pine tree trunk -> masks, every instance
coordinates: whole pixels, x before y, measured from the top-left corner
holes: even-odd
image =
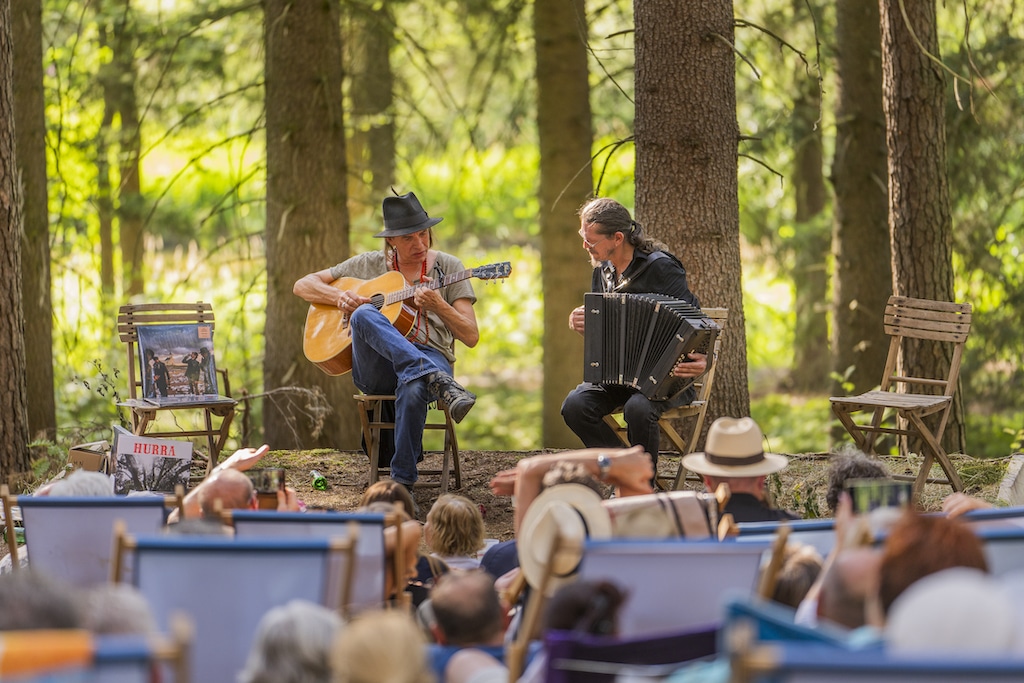
[[[583,0],[568,2],[540,2],[535,5],[536,74],[538,87],[538,127],[541,163],[539,197],[539,212],[542,246],[542,283],[544,295],[543,429],[542,442],[544,447],[579,447],[580,441],[564,423],[560,410],[563,399],[582,379],[583,338],[568,327],[568,317],[571,310],[582,303],[584,293],[589,290],[592,266],[578,236],[579,220],[576,212],[592,191],[591,149],[592,133],[587,62],[587,25]]]
[[[883,77],[883,104],[886,117],[889,178],[889,216],[895,294],[944,301],[954,301],[952,262],[952,223],[946,167],[945,102],[945,73],[929,56],[939,58],[934,0],[883,0],[880,4]],[[935,343],[923,343],[912,347],[901,359],[897,371],[904,376],[943,377],[948,372],[951,350]],[[949,452],[965,452],[962,397],[958,390],[943,442]],[[904,19],[901,7],[906,9],[908,21]]]
[[[27,384],[32,390],[28,395],[28,419],[30,434],[35,438],[56,439],[56,422],[54,388],[49,236],[43,83],[42,50],[42,8],[40,0],[15,0],[12,7],[12,20],[19,29],[12,34],[14,72],[19,75],[14,84],[14,108],[18,165],[23,189],[22,298],[25,310],[32,312],[25,317],[25,345]]]
[[[13,83],[14,66],[11,7],[9,0],[0,0],[0,270],[5,274],[0,280],[0,477],[5,481],[8,474],[24,472],[29,469],[27,397],[23,320],[21,264],[22,201],[17,172]]]
[[[706,426],[718,415],[749,416],[745,323],[742,298],[738,203],[737,148],[739,136],[736,109],[733,39],[734,11],[730,0],[635,0],[636,104],[636,216],[650,234],[668,244],[687,268],[691,290],[698,295],[703,306],[729,308],[729,315]]]
[[[839,0],[836,6],[837,20],[836,36],[839,83],[836,115],[837,129],[832,174],[835,195],[833,246],[834,254],[832,364],[833,373],[849,384],[849,393],[861,393],[879,385],[888,349],[888,340],[882,325],[882,312],[892,289],[891,249],[889,244],[885,118],[882,108],[882,87],[878,4],[859,0]],[[847,394],[847,387],[835,386],[833,392]]]
[[[309,306],[291,292],[295,281],[304,275],[338,263],[348,256],[349,225],[347,207],[344,119],[342,107],[342,49],[337,5],[333,3],[268,0],[264,7],[267,144],[267,300],[265,338],[264,381],[267,392],[290,386],[321,393],[336,415],[298,414],[289,406],[306,404],[308,399],[278,392],[264,400],[265,440],[275,448],[315,447],[358,448],[359,423],[352,396],[354,389],[350,377],[336,378],[327,376],[304,358],[302,351],[303,324]]]

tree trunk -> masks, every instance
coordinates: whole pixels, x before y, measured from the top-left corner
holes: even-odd
[[[582,303],[583,295],[589,289],[592,267],[579,239],[577,210],[592,192],[591,148],[592,133],[587,61],[587,26],[584,0],[568,2],[539,2],[534,5],[534,19],[540,160],[539,215],[542,244],[542,285],[544,294],[543,371],[543,406],[542,445],[550,448],[577,447],[581,444],[561,417],[560,406],[565,397],[582,379],[583,338],[568,327],[569,312]]]
[[[55,413],[48,211],[42,54],[42,9],[40,0],[15,0],[12,7],[12,22],[18,29],[12,32],[14,72],[20,76],[15,82],[13,92],[18,165],[23,189],[22,298],[26,312],[24,333],[27,386],[33,389],[28,395],[28,426],[32,438],[56,439],[56,417]]]
[[[882,312],[892,289],[891,251],[889,246],[885,118],[882,107],[882,85],[878,4],[859,0],[839,0],[836,6],[837,20],[836,34],[838,82],[837,127],[832,177],[835,192],[833,246],[834,254],[832,364],[833,373],[844,380],[832,389],[837,393],[861,393],[879,385],[888,349],[888,340],[882,325]]]
[[[123,0],[123,6],[114,25],[113,54],[110,66],[113,72],[110,81],[113,100],[120,119],[119,138],[119,185],[117,194],[119,199],[118,213],[124,288],[126,298],[144,294],[144,203],[142,194],[140,173],[141,135],[138,107],[135,89],[137,79],[134,58],[135,35],[130,0]]]
[[[745,327],[742,294],[739,231],[737,161],[738,128],[736,110],[733,38],[733,6],[728,0],[635,0],[636,104],[636,219],[653,235],[670,245],[688,269],[690,286],[704,306],[730,309],[706,426],[720,415],[749,416]]]
[[[820,219],[827,203],[823,169],[822,140],[820,121],[821,100],[818,79],[807,76],[802,65],[796,77],[797,89],[791,126],[795,158],[792,179],[795,196],[795,259],[792,277],[794,286],[796,322],[794,338],[794,357],[789,379],[792,390],[800,392],[818,392],[827,389],[830,364],[826,312],[823,304],[828,298],[828,283],[826,263],[830,247],[830,232],[826,223]]]
[[[302,356],[303,325],[308,306],[291,292],[294,282],[305,274],[339,262],[348,256],[349,223],[346,207],[346,177],[340,24],[336,3],[267,0],[264,17],[267,142],[267,302],[264,371],[265,390],[272,393],[264,402],[265,440],[275,448],[313,447],[358,448],[360,429],[352,395],[354,390],[350,377],[330,378]],[[307,400],[278,392],[286,386],[321,393],[338,415],[297,415],[289,406]]]
[[[349,190],[348,203],[352,218],[369,217],[376,212],[382,198],[390,193],[389,188],[395,177],[395,149],[393,107],[393,89],[394,77],[390,61],[394,24],[386,3],[372,3],[352,2],[345,6],[350,14],[349,27],[345,34],[350,55],[349,66],[349,95],[351,103],[351,138],[348,146],[349,176]]]
[[[13,87],[14,59],[11,6],[9,0],[0,0],[0,268],[5,275],[0,280],[0,477],[6,482],[6,475],[27,471],[29,467],[29,426],[27,410],[21,267],[22,202],[16,155],[15,118]]]
[[[951,213],[946,168],[945,101],[945,74],[929,57],[939,58],[934,0],[880,0],[883,78],[883,104],[886,118],[889,178],[889,217],[893,270],[894,294],[953,302],[952,243]],[[905,376],[940,377],[947,373],[951,354],[949,349],[932,342],[912,346],[899,362],[898,373]],[[952,414],[945,433],[944,446],[951,452],[965,452],[962,395],[957,391]]]

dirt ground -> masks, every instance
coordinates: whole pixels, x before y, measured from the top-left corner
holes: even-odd
[[[367,457],[360,452],[307,451],[303,452],[271,452],[264,461],[267,466],[286,467],[288,481],[307,505],[344,509],[355,507],[368,481]],[[520,458],[546,451],[523,452],[463,451],[461,455],[461,488],[450,483],[450,492],[465,496],[482,507],[488,537],[503,540],[511,539],[513,514],[510,497],[493,497],[487,485],[495,473],[513,467]],[[768,483],[771,493],[781,506],[797,511],[805,517],[830,516],[824,498],[827,486],[827,454],[790,455],[790,465]],[[965,456],[952,456],[969,492],[994,502],[1009,459],[981,461]],[[422,476],[414,491],[422,521],[439,492],[436,476]],[[939,510],[942,498],[952,492],[948,485],[929,484],[921,498],[921,507],[926,510]],[[920,461],[913,457],[909,460],[897,457],[882,457],[890,471],[896,474],[916,474]],[[659,476],[675,477],[679,457],[663,453],[659,459]],[[325,475],[329,483],[327,491],[317,491],[312,488],[309,472],[314,469]],[[441,457],[436,453],[428,453],[420,469],[439,468]],[[696,490],[704,489],[697,481],[688,480],[686,486]],[[932,476],[941,477],[942,471],[935,466]]]
[[[368,481],[367,457],[361,452],[320,451],[273,451],[259,465],[267,467],[285,467],[287,480],[307,506],[347,510],[356,507]],[[513,537],[513,514],[510,497],[493,497],[487,484],[496,472],[514,467],[520,458],[546,451],[523,452],[461,451],[461,487],[456,487],[453,477],[449,491],[465,496],[478,504],[483,512],[488,538],[507,540]],[[790,466],[769,480],[769,490],[779,505],[798,512],[805,517],[830,516],[824,498],[827,486],[827,454],[790,455]],[[951,456],[964,481],[968,492],[996,503],[1000,483],[1006,471],[1009,458],[984,461],[965,456]],[[419,520],[424,520],[427,511],[440,492],[437,486],[438,477],[424,475],[413,491],[420,510]],[[949,485],[929,484],[921,498],[921,507],[926,510],[940,510],[942,498],[950,493]],[[920,461],[912,456],[909,460],[897,457],[882,457],[890,471],[896,474],[916,474]],[[674,477],[679,457],[664,452],[659,460],[659,476]],[[309,472],[313,470],[320,472],[328,481],[327,491],[314,490]],[[420,469],[435,469],[440,466],[441,454],[428,453]],[[687,488],[702,489],[698,482],[687,480]],[[943,474],[936,466],[932,474],[937,478]],[[0,542],[0,558],[8,551]]]

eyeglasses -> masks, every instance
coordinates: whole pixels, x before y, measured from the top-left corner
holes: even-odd
[[[591,242],[587,240],[585,234],[582,229],[578,231],[578,234],[581,238],[586,249],[591,250],[597,246],[597,244],[610,238],[610,236],[606,235],[601,235],[599,240],[596,242]]]

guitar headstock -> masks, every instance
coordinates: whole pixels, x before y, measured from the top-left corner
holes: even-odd
[[[472,269],[472,273],[474,277],[487,280],[500,279],[508,277],[511,271],[511,266],[510,262],[503,262],[477,267]]]

